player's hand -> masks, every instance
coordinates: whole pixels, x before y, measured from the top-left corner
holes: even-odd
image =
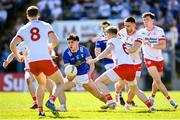
[[[58,58],[58,56],[51,56],[52,59],[54,59]]]
[[[96,37],[92,39],[92,43],[93,41],[94,43],[98,41],[105,40],[105,38],[103,37]]]
[[[68,80],[69,81],[73,81],[74,80],[76,76],[66,76]]]
[[[90,59],[92,60],[88,60],[87,63],[90,64],[94,63],[94,59]]]
[[[144,41],[144,45],[149,45],[147,46],[151,47],[151,43],[148,41]]]
[[[16,58],[18,59],[17,60],[20,62],[24,62],[25,60],[25,56],[20,56]]]
[[[93,75],[89,73],[88,76],[89,80],[92,81],[93,81],[92,76]]]
[[[5,60],[3,63],[3,67],[6,68],[8,66],[9,62]]]
[[[52,59],[55,59],[59,56],[56,56],[56,54],[53,48],[51,51],[50,49],[50,52]]]
[[[98,61],[100,59],[97,58],[92,59],[87,61],[88,64],[92,64]]]
[[[50,52],[53,48],[51,43],[49,43],[48,45],[48,49]]]

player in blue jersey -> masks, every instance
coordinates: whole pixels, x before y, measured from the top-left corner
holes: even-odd
[[[63,55],[63,61],[65,66],[69,65],[67,64],[75,65],[78,71],[76,76],[74,77],[66,76],[66,81],[64,85],[64,90],[68,90],[78,85],[82,86],[84,89],[88,91],[97,98],[104,102],[106,102],[104,95],[99,92],[94,83],[95,82],[90,81],[90,79],[89,79],[94,69],[94,64],[88,64],[87,61],[92,59],[91,55],[90,55],[89,51],[86,47],[79,45],[79,38],[78,36],[74,34],[70,34],[67,39],[68,43],[68,47],[69,46],[65,51]]]
[[[104,32],[106,27],[110,26],[110,22],[108,21],[102,21],[101,24],[101,28],[102,32],[96,37],[92,39],[93,42],[97,42],[95,44],[95,53],[96,57],[103,51],[105,50],[107,41],[105,38]],[[113,68],[114,64],[112,58],[111,60],[111,56],[106,56],[108,57],[101,60],[106,70],[110,70],[108,69]],[[121,93],[119,98],[118,96],[119,100],[120,98],[120,103],[121,105],[125,105],[124,99],[123,98]]]

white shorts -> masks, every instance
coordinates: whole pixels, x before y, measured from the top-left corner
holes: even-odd
[[[134,76],[139,77],[141,76],[141,71],[136,71],[136,75]]]
[[[77,75],[76,78],[71,82],[73,82],[78,85],[83,86],[81,85],[86,84],[90,81],[89,80],[88,74],[83,74],[85,75]]]
[[[114,63],[112,63],[104,65],[105,69],[108,70],[114,67]]]
[[[25,70],[25,75],[24,73],[25,80],[29,80],[30,79],[34,81],[32,82],[36,81],[33,75],[29,70]]]
[[[25,71],[24,78],[25,76],[25,80],[26,80],[30,78],[30,74],[29,71]]]
[[[108,70],[102,74],[106,74],[113,83],[114,81],[114,83],[118,81],[119,79],[120,81],[120,78],[117,74],[113,69],[110,69]]]

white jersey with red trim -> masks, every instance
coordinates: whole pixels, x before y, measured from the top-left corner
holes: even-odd
[[[28,59],[28,52],[27,54],[28,48],[24,41],[20,43],[17,47],[17,51],[21,54],[22,54],[26,56],[25,62],[24,60],[25,65],[25,69],[29,69],[28,61],[29,57]]]
[[[48,50],[48,43],[49,39],[48,34],[51,32],[53,32],[52,26],[49,24],[45,22],[38,20],[32,20],[18,30],[17,35],[19,37],[24,41],[28,48],[29,58],[29,62],[43,60],[50,60],[51,58],[51,57]]]
[[[137,31],[134,33],[130,35],[129,36],[125,28],[121,29],[118,33],[118,37],[122,38],[124,39],[122,39],[125,44],[126,44],[127,48],[133,46],[135,42],[138,42],[142,44],[142,37],[139,31]],[[142,57],[141,46],[135,53],[131,53],[130,55],[132,59],[134,64],[141,64],[142,62]]]
[[[113,38],[107,41],[107,45],[111,44],[115,47],[114,48],[111,52],[113,61],[114,62],[114,66],[116,66],[124,64],[134,64],[132,60],[130,55],[126,52],[126,45],[123,43],[122,38]]]
[[[155,45],[159,44],[159,41],[164,40],[166,40],[164,30],[161,28],[157,26],[154,26],[154,29],[150,31],[149,31],[145,28],[143,28],[139,30],[141,33],[145,41],[149,41],[151,44]],[[144,58],[150,59],[155,61],[159,61],[163,60],[162,51],[161,49],[156,49],[143,44],[142,47],[143,52],[144,56]]]

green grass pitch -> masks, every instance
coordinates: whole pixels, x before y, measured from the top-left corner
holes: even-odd
[[[146,106],[136,97],[135,96],[135,101],[138,106],[136,107],[131,107],[131,111],[125,111],[122,105],[114,110],[102,110],[99,108],[103,103],[101,102],[90,94],[91,93],[85,92],[66,92],[67,100],[67,104],[68,112],[61,112],[60,114],[60,118],[55,118],[49,110],[44,106],[45,114],[46,112],[46,117],[39,117],[38,114],[37,110],[32,110],[28,108],[32,105],[32,101],[29,93],[23,93],[19,92],[13,93],[9,92],[11,93],[0,93],[0,119],[12,120],[19,119],[23,120],[26,119],[38,119],[36,120],[43,119],[43,120],[50,119],[54,119],[75,120],[90,120],[88,119],[95,120],[148,120],[146,119],[153,120],[169,120],[171,119],[176,120],[180,119],[180,110],[179,106],[175,111],[173,108],[167,101],[164,97],[159,91],[157,94],[155,100],[155,105],[156,111],[150,112],[148,110]],[[171,97],[179,104],[180,104],[180,92],[176,91],[172,91],[174,92],[170,92]],[[46,98],[45,96],[44,102],[44,104],[48,97],[48,93],[46,93]],[[60,106],[57,99],[56,104],[56,106]],[[147,96],[150,95],[150,92],[145,92]],[[122,95],[126,98],[127,94],[125,93]]]

